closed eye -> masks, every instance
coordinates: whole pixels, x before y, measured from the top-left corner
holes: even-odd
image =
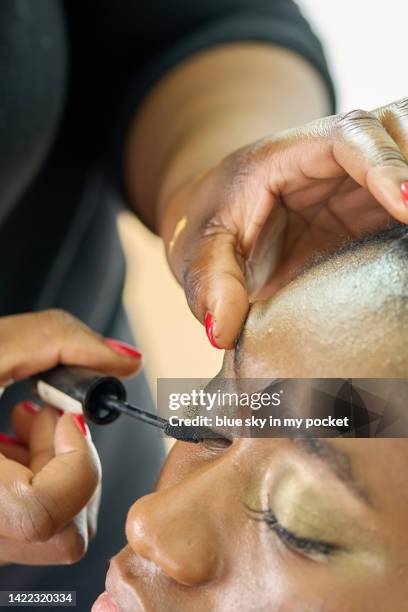
[[[278,537],[286,546],[302,554],[307,557],[315,560],[322,559],[326,560],[342,549],[336,544],[320,540],[300,537],[290,531],[280,524],[270,508],[258,510],[245,506],[249,512],[253,520],[264,522]]]

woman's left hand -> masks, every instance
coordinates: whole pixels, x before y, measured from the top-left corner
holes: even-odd
[[[294,271],[302,266],[314,254],[334,249],[347,240],[384,227],[392,218],[408,224],[408,98],[371,112],[358,110],[325,118],[252,144],[232,154],[202,177],[190,182],[181,189],[164,205],[161,229],[170,265],[179,281],[184,287],[191,310],[206,327],[211,342],[219,348],[232,348],[245,319],[251,299],[272,294],[289,281]]]

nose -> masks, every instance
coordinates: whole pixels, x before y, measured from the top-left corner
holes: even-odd
[[[167,575],[181,584],[191,586],[207,583],[220,575],[222,565],[220,555],[221,548],[216,529],[214,512],[209,507],[208,491],[203,491],[199,484],[192,479],[188,479],[182,483],[141,498],[130,510],[127,521],[126,530],[128,541],[133,550],[143,557],[152,561]]]

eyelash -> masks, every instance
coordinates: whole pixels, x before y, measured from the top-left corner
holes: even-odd
[[[263,510],[256,510],[249,508],[248,509],[259,516],[255,520],[264,522],[280,539],[286,545],[304,554],[312,556],[321,555],[327,558],[339,551],[339,547],[334,544],[322,541],[298,537],[280,524],[270,508]]]

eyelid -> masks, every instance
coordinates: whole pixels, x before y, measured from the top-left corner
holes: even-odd
[[[232,445],[233,441],[232,439],[225,436],[221,437],[215,437],[213,438],[206,438],[201,441],[201,443],[205,449],[215,452],[225,451]]]
[[[321,555],[327,558],[340,550],[340,547],[332,543],[326,542],[322,540],[311,539],[298,536],[281,525],[270,509],[269,509],[264,520],[276,534],[282,540],[291,547],[309,556],[317,555]]]
[[[335,544],[321,540],[312,539],[301,537],[290,531],[280,524],[277,518],[273,513],[271,508],[257,510],[244,504],[244,506],[251,514],[255,514],[252,519],[266,523],[270,529],[274,532],[287,547],[297,552],[310,559],[318,556],[323,557],[327,560],[331,556],[337,552],[342,551],[341,547]]]
[[[282,459],[279,465],[279,469],[275,468],[267,472],[264,487],[263,507],[270,507],[283,525],[302,536],[318,539],[322,538],[327,542],[336,541],[343,547],[353,548],[357,542],[369,541],[371,537],[368,519],[376,518],[367,513],[367,507],[349,491],[348,487],[323,466],[315,465],[312,458],[308,462],[307,457],[291,453],[281,455]]]

